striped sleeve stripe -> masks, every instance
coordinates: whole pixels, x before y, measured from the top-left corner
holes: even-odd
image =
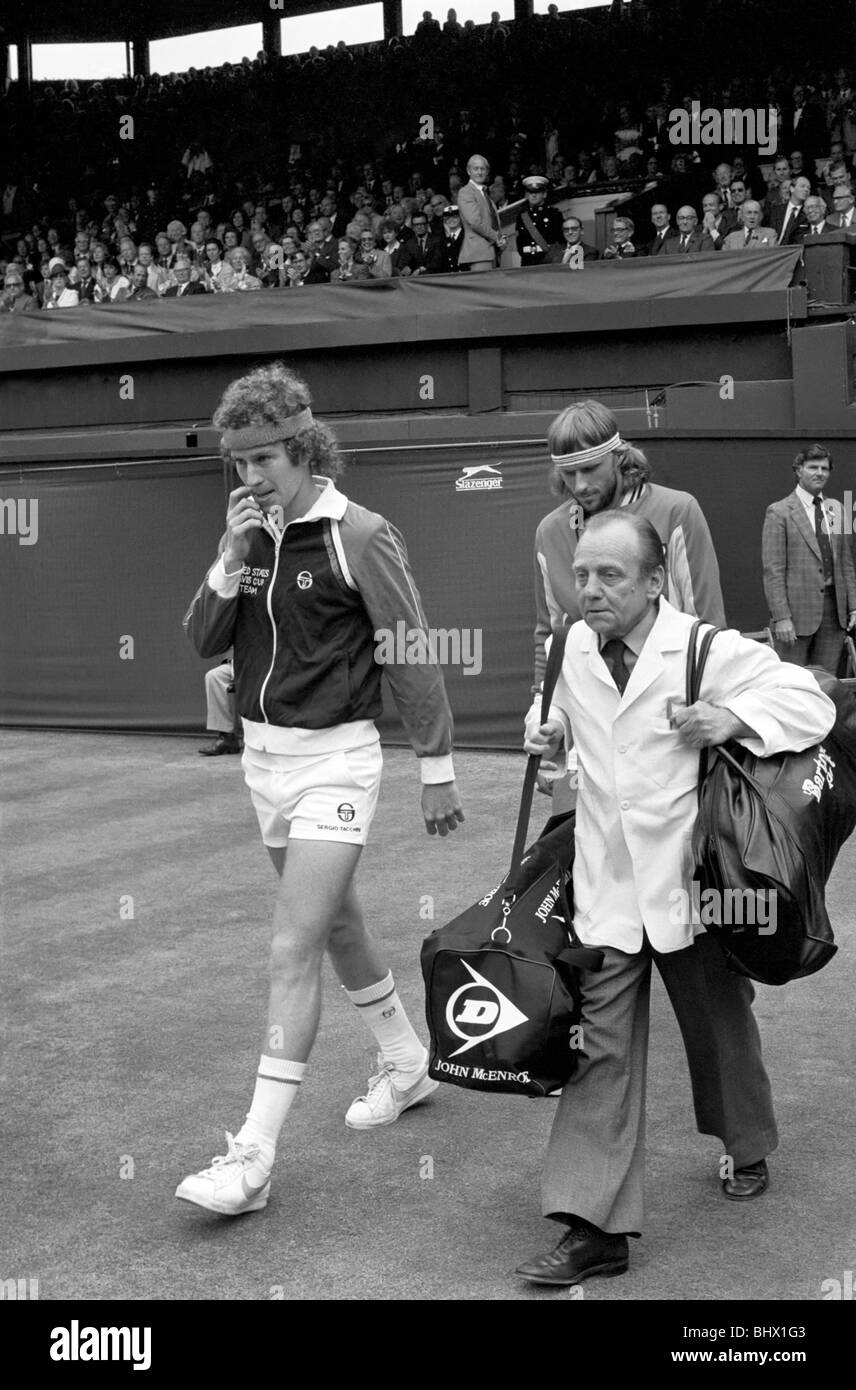
[[[409,573],[400,548],[388,522],[386,524],[387,533],[398,557],[402,572],[406,580],[415,610],[423,627],[427,627],[427,621],[415,590],[411,582]]]

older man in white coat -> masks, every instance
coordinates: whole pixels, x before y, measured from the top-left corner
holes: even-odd
[[[724,1195],[743,1198],[759,1195],[767,1185],[766,1156],[778,1142],[769,1084],[760,1061],[760,1037],[750,1008],[751,982],[726,970],[720,947],[691,920],[692,832],[697,816],[698,749],[735,739],[761,757],[808,747],[829,733],[836,711],[807,670],[781,662],[771,650],[727,629],[714,639],[697,703],[686,709],[685,680],[691,616],[677,611],[662,596],[664,577],[662,543],[646,518],[605,513],[592,518],[575,551],[574,573],[583,619],[570,628],[564,663],[547,723],[528,722],[526,751],[551,754],[572,734],[579,762],[573,925],[582,943],[604,949],[603,970],[584,975],[583,1052],[578,1070],[563,1090],[548,1147],[543,1178],[543,1213],[567,1226],[556,1248],[521,1265],[517,1272],[534,1284],[574,1284],[591,1275],[619,1275],[628,1268],[628,1235],[640,1235],[643,1221],[645,1082],[651,964],[653,958],[670,995],[693,1065],[698,1130],[719,1137],[725,1146]],[[756,1083],[754,1095],[741,1082],[751,1055]]]

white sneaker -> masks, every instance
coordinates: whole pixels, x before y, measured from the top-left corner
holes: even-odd
[[[378,1072],[369,1078],[367,1094],[355,1099],[346,1114],[345,1121],[347,1126],[356,1129],[366,1129],[393,1123],[403,1111],[425,1099],[439,1086],[439,1082],[428,1076],[429,1057],[426,1051],[424,1064],[418,1072],[400,1072],[389,1062],[385,1062],[382,1055],[378,1056]]]
[[[267,1204],[270,1191],[270,1168],[260,1158],[260,1150],[257,1144],[247,1145],[236,1143],[232,1135],[227,1132],[227,1155],[214,1158],[210,1167],[184,1179],[176,1189],[175,1196],[219,1214],[233,1216],[263,1209]]]

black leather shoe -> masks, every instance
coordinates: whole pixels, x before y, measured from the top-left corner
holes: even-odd
[[[628,1239],[624,1234],[610,1235],[588,1224],[576,1223],[567,1229],[553,1251],[534,1258],[519,1266],[515,1272],[532,1283],[544,1285],[572,1285],[592,1276],[611,1277],[626,1273],[629,1263]]]
[[[221,733],[216,740],[202,748],[198,749],[199,754],[205,756],[217,756],[227,754],[239,754],[242,750],[242,741],[234,736]]]
[[[723,1179],[721,1183],[723,1194],[728,1200],[747,1201],[760,1195],[767,1189],[769,1182],[769,1174],[766,1160],[763,1159],[755,1163],[736,1169],[732,1177]]]

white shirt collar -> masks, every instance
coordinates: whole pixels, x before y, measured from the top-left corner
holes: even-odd
[[[797,484],[795,490],[800,501],[806,510],[813,510],[814,504],[814,496],[805,490],[801,485]],[[822,503],[826,500],[821,492],[819,496]]]

